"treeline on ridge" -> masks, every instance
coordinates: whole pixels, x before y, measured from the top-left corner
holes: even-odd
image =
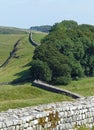
[[[30,30],[39,31],[48,33],[51,29],[51,26],[49,25],[44,25],[42,26],[34,26],[30,27]]]
[[[72,80],[77,80],[82,77],[89,76],[94,76],[94,26],[84,24],[80,25],[79,26],[77,22],[71,20],[69,21],[65,20],[60,23],[55,23],[57,24],[53,25],[48,35],[41,41],[41,45],[35,48],[32,64],[31,71],[32,79],[39,79],[44,81],[49,82],[53,84],[67,84]]]

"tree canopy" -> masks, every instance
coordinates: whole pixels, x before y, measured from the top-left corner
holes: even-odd
[[[84,76],[94,76],[94,26],[88,25],[82,24],[84,25],[78,25],[77,22],[71,20],[69,21],[65,20],[60,23],[55,23],[57,24],[53,25],[48,35],[41,41],[41,45],[37,47],[36,47],[33,58],[34,61],[38,61],[39,60],[45,64],[49,71],[48,70],[49,74],[48,77],[50,78],[47,81],[45,77],[43,80],[45,79],[45,81],[54,83],[55,84],[68,84],[71,80],[76,79],[78,79]],[[33,73],[38,67],[33,68],[33,64],[31,68],[32,72]],[[39,73],[43,74],[43,70],[42,69],[38,69]],[[40,79],[41,76],[37,77]],[[46,73],[45,70],[44,73]],[[42,75],[42,76],[46,77],[43,75]]]

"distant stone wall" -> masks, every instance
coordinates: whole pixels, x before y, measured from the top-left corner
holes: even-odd
[[[73,130],[76,126],[85,125],[91,128],[94,124],[94,97],[87,97],[89,98],[84,98],[80,99],[75,102],[65,102],[55,103],[44,105],[39,105],[41,106],[23,108],[15,109],[11,109],[5,112],[1,112],[0,115],[0,130]]]
[[[36,43],[32,38],[32,32],[30,32],[29,36],[29,40],[32,45],[36,47],[40,45],[41,44]]]

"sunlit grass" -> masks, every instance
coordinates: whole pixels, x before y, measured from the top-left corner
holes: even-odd
[[[23,34],[25,35],[0,35],[0,64],[8,57],[9,53],[12,49],[15,42],[20,38],[22,38],[19,45],[18,44],[16,55],[20,57],[18,58],[12,58],[7,66],[3,68],[0,68],[0,82],[11,82],[15,80],[19,80],[20,79],[24,81],[24,79],[30,76],[30,72],[29,68],[31,67],[30,65],[34,51],[35,48],[31,45],[28,39],[28,34]],[[10,109],[8,108],[12,108],[25,107],[35,105],[44,104],[52,102],[58,102],[67,100],[71,100],[71,98],[60,94],[57,94],[46,91],[32,86],[30,82],[29,84],[28,82],[24,84],[14,85],[1,85],[0,88],[0,111]],[[84,96],[89,96],[94,95],[94,78],[87,78],[77,81],[72,81],[71,84],[70,84],[66,86],[57,86],[77,93],[78,93]],[[47,34],[37,33],[33,33],[33,39],[37,41],[35,42],[40,42],[40,40]]]
[[[3,63],[10,54],[11,50],[13,49],[13,45],[17,42],[18,39],[22,38],[27,35],[29,34],[0,34],[0,65],[3,64]]]
[[[63,89],[66,89],[79,94],[85,96],[94,96],[94,77],[89,77],[91,78],[84,78],[77,81],[72,81],[69,85],[65,86],[61,85],[63,86],[57,86]]]
[[[16,53],[17,56],[19,56],[19,58],[12,58],[9,63],[6,67],[0,68],[0,75],[1,79],[0,77],[0,82],[7,82],[7,81],[9,82],[15,79],[20,77],[19,73],[20,73],[29,69],[29,66],[27,64],[31,62],[33,54],[34,48],[29,42],[28,40],[28,36],[26,35],[20,42],[20,43],[17,48],[18,48],[17,52]]]
[[[40,43],[43,38],[47,35],[47,33],[43,33],[39,32],[41,33],[37,32],[33,32],[33,37],[32,37],[35,42]]]
[[[19,85],[13,85],[15,86],[9,85],[4,85],[0,86],[0,111],[6,110],[10,108],[13,108],[24,107],[37,105],[44,104],[53,102],[57,102],[71,100],[71,98],[60,94],[57,94],[43,90],[32,86],[31,83],[25,83],[27,84]]]
[[[32,86],[31,83],[24,83],[26,84],[12,85],[0,85],[0,111],[10,109],[8,108],[12,108],[25,107],[35,105],[48,103],[53,102],[55,102],[67,100],[71,100],[71,98],[66,96],[49,92]],[[28,39],[28,35],[26,34],[20,42],[21,43],[17,46],[17,50],[16,55],[20,57],[18,58],[12,58],[6,67],[0,68],[0,82],[11,82],[15,80],[19,81],[20,79],[24,81],[24,79],[30,76],[30,72],[29,68],[32,67],[29,65],[32,60],[33,53],[35,48],[31,45]],[[8,54],[11,50],[12,49],[15,42],[21,36],[12,35],[14,36],[9,35],[9,42],[8,39],[8,35],[4,36],[2,34],[1,38],[2,46],[6,46],[9,45],[10,47],[11,48],[7,48],[1,47],[2,53],[0,51],[0,54],[3,59],[3,56],[5,55],[5,58],[1,61],[4,61],[8,56]],[[36,41],[40,41],[38,40],[42,38],[46,35],[42,34],[34,33],[33,36],[34,37],[36,38]],[[7,53],[4,52],[6,51],[7,49]],[[6,41],[8,42],[5,42]]]

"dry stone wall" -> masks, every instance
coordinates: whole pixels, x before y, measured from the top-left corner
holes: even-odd
[[[6,67],[6,66],[9,62],[11,59],[12,58],[14,57],[17,58],[16,55],[17,47],[19,43],[20,45],[20,39],[14,44],[12,52],[10,52],[10,54],[8,58],[6,60],[0,67],[1,68],[2,67]],[[3,84],[3,83],[2,82],[2,84]]]
[[[32,84],[34,86],[47,90],[52,92],[64,94],[71,97],[75,99],[80,98],[84,97],[76,93],[74,93],[70,91],[63,89],[61,89],[52,85],[45,83],[42,81],[38,80],[34,80]]]
[[[35,47],[41,45],[37,43],[32,39],[32,32],[30,32],[29,36],[29,40],[32,45],[35,46]]]
[[[9,109],[9,110],[5,112],[1,112],[0,115],[0,130],[73,130],[76,126],[85,125],[88,127],[92,128],[92,127],[94,124],[94,97],[87,97],[89,98],[84,98],[71,102],[66,102],[54,103],[43,105],[32,107],[23,108],[13,109]]]

